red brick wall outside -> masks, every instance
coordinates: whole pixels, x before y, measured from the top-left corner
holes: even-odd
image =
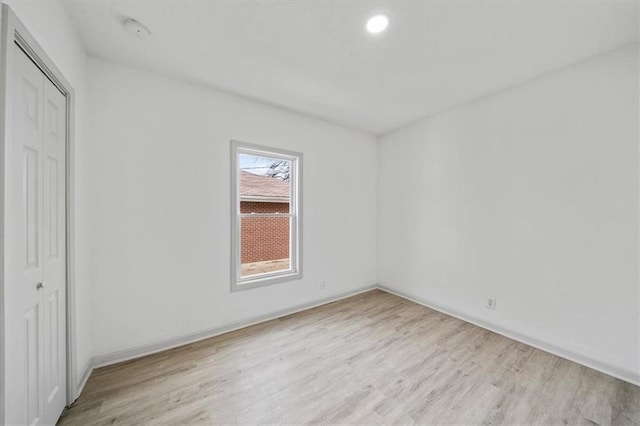
[[[289,203],[260,202],[256,202],[242,201],[240,204],[240,209],[241,213],[276,213],[274,212],[283,213],[289,213]]]
[[[289,258],[289,217],[275,218],[258,218],[243,218],[241,226],[241,263],[251,263],[272,260]],[[289,209],[289,203],[250,202],[242,201],[240,204],[241,213],[273,213],[277,212],[282,213],[288,213]]]

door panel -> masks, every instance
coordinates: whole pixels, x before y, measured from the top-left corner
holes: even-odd
[[[58,225],[59,211],[58,211],[60,199],[58,191],[57,183],[59,179],[59,169],[58,160],[55,158],[48,157],[46,166],[48,173],[47,179],[50,184],[47,193],[48,212],[47,223],[48,228],[47,233],[48,243],[46,247],[48,259],[57,259],[59,251],[59,230]]]
[[[11,106],[7,116],[11,136],[6,144],[5,183],[6,187],[5,232],[7,251],[5,258],[6,283],[5,288],[6,302],[6,420],[8,424],[55,424],[66,402],[66,311],[65,182],[66,99],[18,46],[14,44]]]
[[[6,382],[7,395],[6,414],[8,424],[41,424],[44,406],[42,366],[43,362],[42,345],[42,297],[36,285],[44,279],[44,269],[41,261],[43,256],[42,208],[43,192],[43,116],[44,82],[43,73],[16,47],[13,52],[14,59],[13,92],[9,114],[12,136],[6,146],[6,184],[5,235],[8,248],[5,259],[6,281],[5,290],[7,299],[6,338]]]
[[[39,221],[39,193],[40,167],[39,160],[40,154],[37,150],[24,146],[23,180],[24,217],[25,225],[25,243],[26,247],[25,260],[25,269],[38,269],[39,265],[40,226]]]
[[[45,374],[46,372],[45,381],[47,395],[46,404],[50,404],[56,396],[60,388],[60,382],[59,378],[60,368],[58,360],[60,355],[59,351],[60,347],[58,336],[59,318],[59,302],[58,291],[56,290],[49,295],[45,308],[48,315],[45,319],[45,330],[44,331],[46,352],[45,353]]]
[[[66,403],[66,321],[65,317],[66,289],[66,263],[65,236],[66,232],[65,209],[65,193],[66,125],[66,99],[48,79],[44,77],[44,155],[46,159],[44,169],[44,210],[45,214],[44,225],[44,286],[42,290],[44,301],[44,309],[45,319],[43,331],[44,345],[44,363],[46,396],[44,410],[45,424],[55,423]]]
[[[41,409],[40,396],[41,392],[40,385],[40,364],[38,355],[40,352],[39,348],[40,342],[38,305],[35,305],[24,314],[24,325],[25,345],[24,349],[26,356],[25,364],[26,372],[25,378],[26,392],[27,393],[26,408],[27,419],[26,424],[36,424],[41,416]]]

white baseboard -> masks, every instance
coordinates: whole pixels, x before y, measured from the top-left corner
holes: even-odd
[[[592,357],[569,350],[548,342],[542,341],[538,339],[481,319],[459,311],[452,308],[440,305],[419,297],[411,295],[383,286],[379,285],[379,289],[405,299],[473,324],[509,338],[593,369],[633,384],[640,386],[640,373],[592,358]]]
[[[295,306],[290,308],[277,311],[243,320],[236,321],[220,326],[209,329],[172,338],[123,350],[97,355],[91,358],[91,369],[97,368],[133,359],[196,342],[202,340],[261,323],[330,303],[376,289],[378,286],[372,285],[334,296]]]

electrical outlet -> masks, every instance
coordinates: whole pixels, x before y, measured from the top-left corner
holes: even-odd
[[[496,298],[494,297],[489,297],[488,299],[487,297],[486,307],[489,309],[495,310],[496,308]]]
[[[324,290],[326,288],[326,284],[324,280],[320,282],[320,289]]]

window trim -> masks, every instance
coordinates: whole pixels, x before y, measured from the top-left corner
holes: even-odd
[[[230,149],[231,171],[231,195],[230,222],[231,256],[230,260],[231,282],[231,291],[234,292],[294,280],[302,279],[302,204],[301,200],[302,188],[302,166],[303,154],[297,152],[239,141],[231,140]],[[240,197],[239,160],[240,154],[260,155],[285,159],[291,162],[292,177],[291,182],[291,199],[289,213],[272,216],[290,217],[290,270],[262,274],[242,279],[241,274],[241,228]]]

